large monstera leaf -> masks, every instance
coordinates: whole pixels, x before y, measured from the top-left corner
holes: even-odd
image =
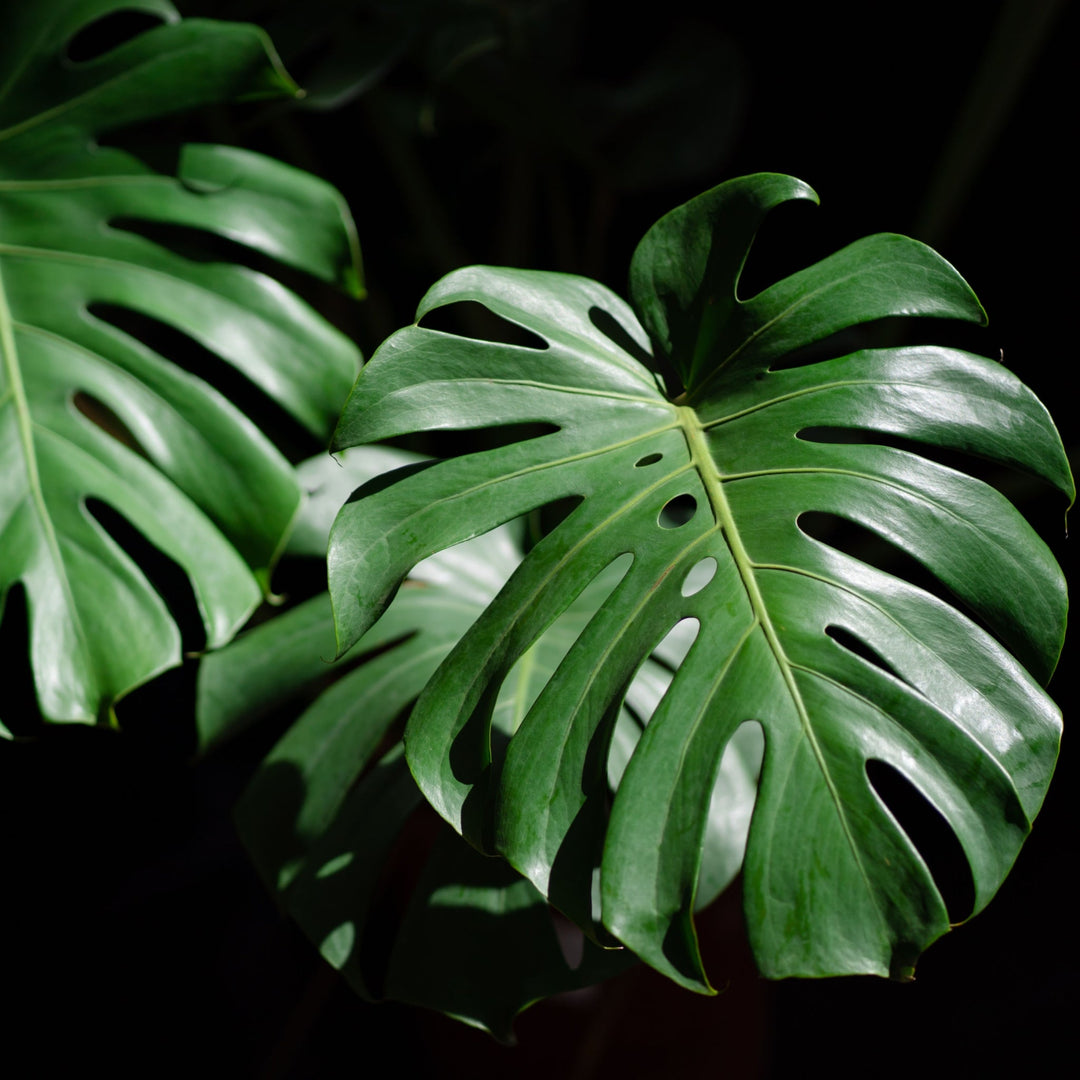
[[[228,641],[261,598],[277,551],[300,502],[293,470],[256,425],[214,389],[120,326],[133,313],[156,343],[155,324],[178,331],[241,372],[320,440],[325,439],[358,368],[356,349],[278,281],[244,267],[187,258],[141,235],[148,225],[187,228],[230,240],[318,276],[358,288],[355,238],[349,215],[336,191],[314,178],[263,157],[224,146],[183,147],[176,176],[159,175],[127,152],[99,145],[98,138],[116,128],[217,101],[296,92],[261,31],[249,26],[180,19],[171,5],[160,0],[46,0],[6,7],[0,46],[0,380],[0,603],[17,582],[26,589],[34,679],[42,714],[53,720],[93,720],[105,717],[118,697],[180,659],[180,634],[161,596],[103,526],[96,504],[107,506],[181,567],[191,581],[210,647]],[[71,60],[68,48],[82,29],[118,9],[135,9],[159,18],[162,24],[89,60]]]
[[[1059,438],[1042,404],[1000,364],[957,349],[922,345],[840,352],[826,338],[887,316],[929,316],[982,323],[983,310],[956,270],[923,244],[893,234],[868,237],[750,297],[738,296],[739,275],[757,228],[773,206],[815,195],[792,177],[762,174],[721,185],[662,218],[640,243],[630,268],[633,309],[599,284],[570,276],[480,267],[449,274],[421,302],[417,321],[443,305],[474,300],[542,339],[542,350],[462,338],[417,324],[391,336],[359,378],[336,434],[338,447],[420,430],[480,428],[541,420],[556,431],[457,457],[360,493],[341,510],[332,535],[329,578],[342,649],[374,623],[408,568],[431,553],[554,500],[578,499],[576,507],[537,545],[427,684],[405,731],[409,765],[431,805],[476,846],[500,853],[581,925],[608,932],[681,984],[708,991],[692,920],[707,817],[723,752],[743,724],[761,725],[765,755],[744,864],[744,899],[751,943],[765,975],[909,974],[920,951],[950,927],[945,905],[923,858],[868,779],[870,762],[896,769],[945,818],[969,861],[978,911],[1006,875],[1041,803],[1055,760],[1061,718],[1042,690],[1061,648],[1067,602],[1062,576],[1049,551],[1009,502],[989,485],[919,452],[919,445],[990,460],[1043,478],[1071,499],[1074,489]],[[550,622],[617,560],[630,564],[507,743],[491,737],[491,708],[508,673]],[[608,809],[603,766],[620,702],[635,672],[667,634],[690,621],[697,635],[641,737]],[[843,518],[915,558],[942,586],[933,593],[811,535],[808,512]],[[651,351],[674,367],[685,388],[672,400],[654,375]]]

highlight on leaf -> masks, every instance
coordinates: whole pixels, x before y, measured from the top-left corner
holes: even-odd
[[[756,230],[774,206],[817,197],[801,180],[765,173],[726,182],[668,214],[648,231],[631,260],[629,304],[600,284],[572,275],[470,266],[442,278],[420,302],[416,324],[391,335],[359,376],[336,431],[335,448],[426,432],[548,424],[545,435],[468,450],[362,490],[340,510],[329,540],[329,583],[340,652],[364,639],[415,564],[543,506],[564,502],[574,507],[534,545],[429,677],[404,730],[407,762],[428,803],[476,848],[502,857],[599,944],[620,943],[685,987],[710,992],[692,921],[696,907],[731,880],[740,864],[747,925],[759,967],[766,975],[909,974],[920,952],[949,929],[949,912],[911,814],[892,811],[900,783],[947,829],[970,872],[973,912],[987,904],[1011,866],[1043,799],[1057,753],[1061,715],[1042,689],[1060,653],[1067,601],[1062,574],[1046,546],[1000,491],[950,464],[955,453],[1040,477],[1071,502],[1075,489],[1060,440],[1043,405],[1001,364],[960,348],[929,344],[805,350],[885,319],[986,321],[980,304],[954,267],[922,243],[897,235],[869,236],[742,299],[737,283]],[[573,642],[508,730],[496,705],[544,634],[616,566],[621,567]],[[441,308],[475,303],[545,343],[540,350],[430,328]],[[908,562],[864,555],[867,536]],[[841,429],[854,438],[805,438],[804,432]],[[659,370],[673,371],[682,384],[667,393]],[[736,811],[756,787],[752,820]]]

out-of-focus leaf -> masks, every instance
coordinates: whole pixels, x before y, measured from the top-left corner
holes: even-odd
[[[187,259],[140,234],[145,226],[222,237],[320,277],[359,289],[358,255],[352,222],[339,194],[315,177],[231,146],[185,146],[175,177],[156,174],[125,150],[100,145],[100,137],[121,127],[214,102],[294,92],[265,35],[256,27],[183,19],[163,0],[44,0],[5,7],[0,40],[0,595],[20,583],[28,596],[31,659],[41,712],[49,719],[93,721],[106,716],[119,697],[180,660],[180,634],[165,603],[109,530],[113,510],[189,577],[210,647],[229,640],[267,589],[269,572],[300,501],[295,476],[266,434],[211,386],[171,362],[207,350],[259,388],[319,440],[325,438],[359,364],[356,348],[275,279],[240,266]],[[162,24],[87,59],[69,58],[70,43],[95,20],[129,8],[159,17]]]

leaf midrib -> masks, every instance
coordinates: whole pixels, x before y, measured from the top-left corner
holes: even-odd
[[[70,587],[59,542],[44,496],[36,455],[33,433],[34,426],[18,359],[18,353],[14,336],[14,322],[4,286],[2,265],[0,265],[0,352],[8,385],[8,393],[4,398],[10,401],[14,409],[30,497],[37,514],[45,541],[66,599],[72,626],[84,650],[87,646],[87,640]]]
[[[795,679],[793,665],[787,657],[757,581],[752,561],[741,539],[717,469],[707,446],[704,429],[692,406],[676,406],[679,423],[686,439],[692,462],[697,470],[746,591],[753,611],[774,657],[799,718],[803,733],[811,749],[836,810],[837,816],[857,867],[871,898],[876,899],[840,795],[814,731],[807,708]]]

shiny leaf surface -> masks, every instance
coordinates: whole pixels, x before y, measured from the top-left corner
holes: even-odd
[[[754,953],[765,975],[909,974],[919,953],[950,927],[945,905],[922,856],[868,778],[868,764],[882,761],[906,778],[953,830],[970,865],[977,911],[991,898],[1013,862],[1046,790],[1057,750],[1061,717],[1043,691],[1061,648],[1067,599],[1061,573],[1045,545],[998,491],[935,455],[988,460],[1040,477],[1071,499],[1074,489],[1060,441],[1043,405],[1000,364],[955,348],[928,345],[846,348],[852,330],[891,316],[984,322],[984,311],[960,275],[929,247],[897,235],[870,236],[746,298],[738,282],[754,233],[774,205],[817,197],[799,180],[767,173],[723,184],[662,218],[640,243],[631,265],[632,308],[598,283],[565,275],[474,266],[447,276],[425,296],[414,324],[388,339],[359,378],[337,431],[337,447],[414,432],[546,422],[557,431],[444,461],[359,495],[343,507],[330,538],[330,585],[341,650],[369,629],[412,564],[534,508],[574,499],[576,506],[535,547],[427,684],[405,731],[409,765],[431,805],[478,848],[500,853],[590,934],[610,933],[679,983],[708,992],[692,921],[720,762],[745,724],[764,734],[764,761],[745,859],[744,900]],[[622,574],[506,744],[491,728],[500,688],[548,625],[615,564]],[[621,703],[635,674],[676,626],[694,637],[625,768],[609,809],[606,768]],[[426,328],[429,312],[468,299],[541,338],[543,348],[508,346]],[[843,541],[816,538],[810,514],[849,523],[915,560],[887,573]],[[684,384],[676,397],[662,390],[650,353],[666,360]]]

